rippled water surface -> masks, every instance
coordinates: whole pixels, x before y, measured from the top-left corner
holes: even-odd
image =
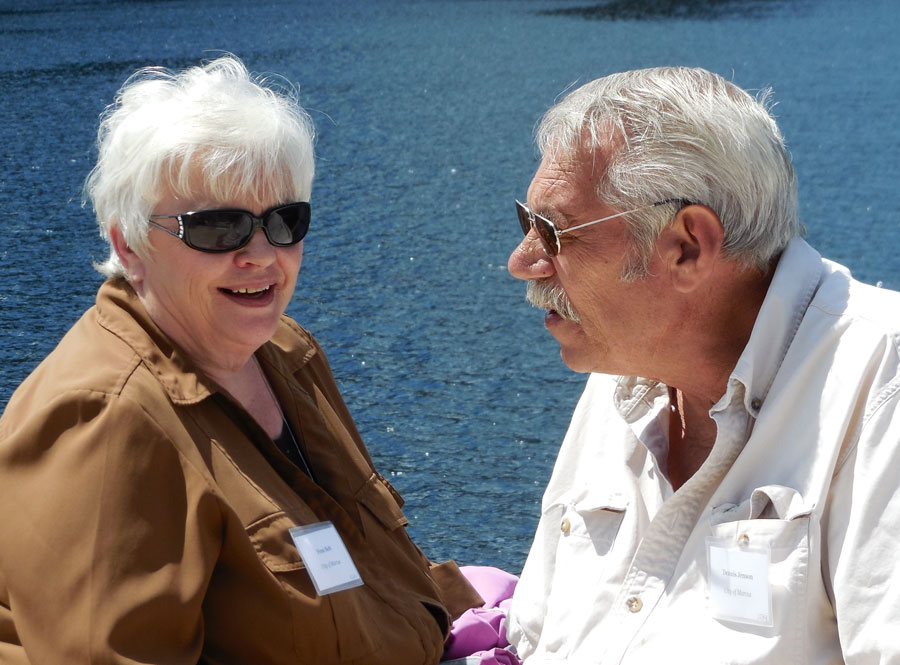
[[[665,64],[703,65],[750,89],[774,87],[778,115],[799,172],[802,212],[812,244],[866,281],[900,289],[900,220],[896,192],[900,131],[895,120],[899,91],[898,5],[891,0],[609,1],[538,0],[267,2],[236,0],[74,0],[65,2],[0,0],[0,203],[5,215],[0,244],[0,405],[92,300],[100,279],[90,263],[106,254],[90,213],[80,207],[80,185],[91,165],[96,118],[131,70],[144,65],[186,66],[225,50],[239,55],[253,71],[278,73],[297,83],[318,128],[318,172],[313,197],[314,225],[308,237],[299,286],[289,312],[320,338],[359,426],[380,468],[405,496],[412,534],[430,556],[521,569],[538,515],[541,493],[584,378],[565,369],[538,313],[523,302],[523,286],[506,273],[506,257],[519,236],[512,200],[523,195],[537,163],[530,136],[540,114],[569,85],[623,69]]]

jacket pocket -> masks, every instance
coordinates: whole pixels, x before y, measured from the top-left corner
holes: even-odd
[[[283,512],[276,512],[261,519],[246,528],[247,534],[259,558],[268,569],[274,573],[289,572],[306,568],[291,537],[289,530],[297,524]]]
[[[280,510],[263,518],[247,527],[246,531],[260,560],[279,583],[290,604],[296,656],[299,662],[334,663],[357,662],[379,650],[382,644],[376,627],[378,623],[371,620],[373,613],[383,612],[383,602],[365,585],[322,596],[318,596],[289,531],[297,522]]]

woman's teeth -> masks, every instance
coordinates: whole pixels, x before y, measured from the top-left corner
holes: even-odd
[[[262,287],[253,289],[244,288],[238,289],[229,289],[230,292],[237,294],[256,294],[264,292],[268,290],[271,287],[269,286]]]

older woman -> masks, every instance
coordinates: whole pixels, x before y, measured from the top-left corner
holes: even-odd
[[[478,600],[451,564],[433,569],[405,533],[400,497],[375,469],[336,387],[324,354],[311,335],[283,314],[294,290],[309,222],[313,158],[311,123],[292,97],[251,78],[240,62],[230,56],[177,74],[145,69],[127,81],[99,127],[99,159],[86,184],[111,254],[99,268],[107,277],[92,306],[12,397],[0,423],[0,663],[434,663],[440,659],[450,611],[458,612]]]

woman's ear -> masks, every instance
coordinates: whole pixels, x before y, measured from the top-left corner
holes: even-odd
[[[143,279],[145,272],[144,262],[140,257],[128,244],[117,222],[113,222],[109,231],[111,243],[115,252],[126,271],[128,280],[133,286],[137,286]]]

